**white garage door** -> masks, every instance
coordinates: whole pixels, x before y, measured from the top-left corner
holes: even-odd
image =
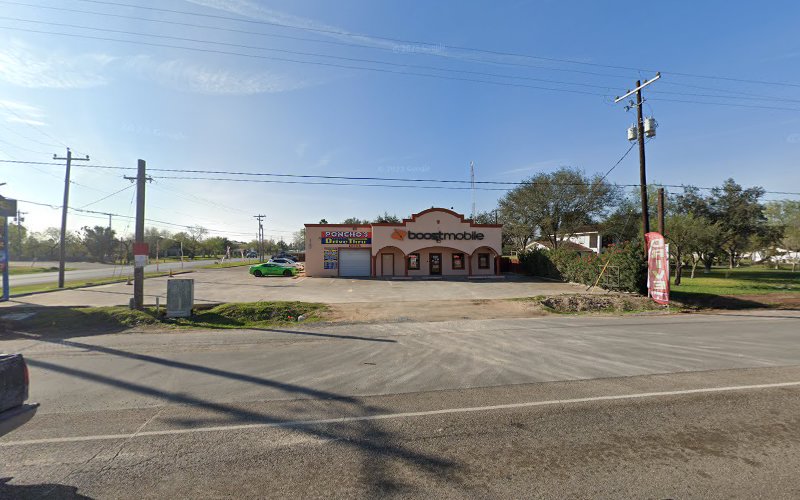
[[[339,276],[346,277],[371,276],[371,254],[369,250],[343,249],[339,249]]]

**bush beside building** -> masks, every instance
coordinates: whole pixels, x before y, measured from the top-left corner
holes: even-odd
[[[646,294],[647,266],[641,243],[625,243],[618,245],[611,245],[602,254],[584,255],[569,249],[548,250],[539,248],[520,254],[519,258],[521,270],[526,274],[589,285],[594,285],[603,269],[608,262],[604,278],[600,280],[598,286],[615,290]]]

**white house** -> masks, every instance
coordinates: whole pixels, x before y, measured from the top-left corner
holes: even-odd
[[[565,238],[561,246],[563,248],[573,250],[583,254],[596,253],[602,253],[602,235],[597,227],[589,226],[582,226],[576,230],[573,234]],[[552,246],[549,240],[538,240],[527,245],[526,250],[531,250],[537,248],[551,248]]]

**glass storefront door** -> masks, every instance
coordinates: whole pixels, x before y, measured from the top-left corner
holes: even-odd
[[[429,255],[430,267],[430,275],[442,275],[442,255],[439,253],[432,253]]]

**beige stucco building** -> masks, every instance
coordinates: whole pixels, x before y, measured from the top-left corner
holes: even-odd
[[[373,276],[377,277],[452,276],[471,276],[499,274],[499,260],[502,250],[502,224],[476,224],[462,215],[444,208],[432,208],[415,214],[399,223],[379,223],[363,225],[328,224],[306,224],[305,261],[306,275],[314,277],[334,277]]]

